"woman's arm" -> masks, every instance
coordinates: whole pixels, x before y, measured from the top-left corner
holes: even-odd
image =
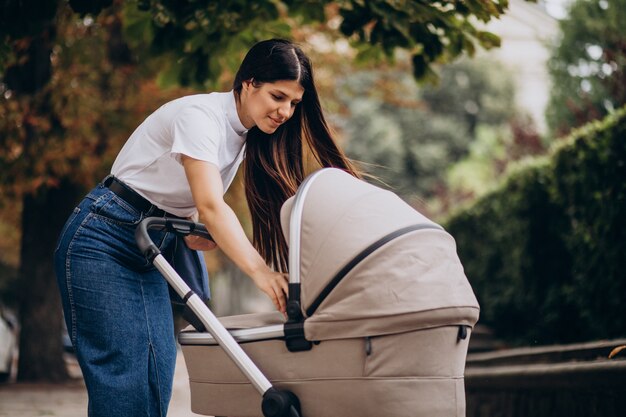
[[[220,249],[247,275],[252,278],[256,286],[268,295],[279,311],[285,312],[286,300],[286,294],[288,290],[288,283],[285,275],[271,270],[260,255],[251,244],[233,210],[223,200],[223,185],[218,168],[213,164],[188,157],[183,155],[182,160],[193,198],[199,213],[200,219],[205,225]]]

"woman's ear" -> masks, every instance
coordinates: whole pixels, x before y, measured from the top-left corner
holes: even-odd
[[[244,90],[248,91],[254,84],[254,80],[255,79],[251,78],[250,79],[243,81],[242,86],[244,89]]]

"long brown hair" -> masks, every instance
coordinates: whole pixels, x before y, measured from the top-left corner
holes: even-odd
[[[314,157],[322,167],[334,167],[342,169],[360,178],[360,173],[335,142],[322,111],[313,76],[310,60],[295,44],[283,39],[272,39],[255,44],[245,56],[232,86],[238,98],[244,81],[252,79],[257,83],[275,82],[281,80],[297,80],[305,91],[291,118],[270,135],[255,127],[249,130],[246,141],[246,155],[244,161],[244,184],[253,226],[253,244],[268,264],[277,270],[286,272],[288,263],[288,246],[282,232],[280,221],[280,210],[283,203],[294,194],[304,178],[303,139]]]

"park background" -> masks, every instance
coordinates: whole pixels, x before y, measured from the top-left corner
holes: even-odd
[[[108,172],[115,155],[134,128],[162,103],[185,94],[228,89],[243,54],[255,41],[273,36],[294,39],[312,58],[323,107],[346,152],[377,178],[376,184],[394,191],[420,211],[443,224],[457,240],[459,254],[482,307],[480,323],[490,337],[478,350],[571,344],[623,338],[626,332],[624,236],[626,207],[625,115],[626,93],[626,4],[625,0],[393,2],[236,1],[218,7],[216,2],[120,1],[80,1],[38,2],[5,1],[0,18],[0,227],[0,297],[5,315],[15,314],[20,329],[17,380],[62,382],[69,378],[63,356],[63,325],[51,258],[60,228],[78,199]],[[206,255],[211,275],[212,309],[219,315],[269,310],[272,306],[218,250]],[[235,181],[226,196],[249,231],[250,224],[240,179]]]

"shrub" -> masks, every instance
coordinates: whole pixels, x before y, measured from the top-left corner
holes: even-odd
[[[622,336],[626,333],[626,206],[626,107],[600,122],[595,122],[576,131],[552,149],[549,155],[525,161],[512,170],[498,188],[469,207],[454,214],[444,223],[457,242],[459,254],[481,305],[481,322],[492,327],[498,336],[513,343],[559,343]]]

